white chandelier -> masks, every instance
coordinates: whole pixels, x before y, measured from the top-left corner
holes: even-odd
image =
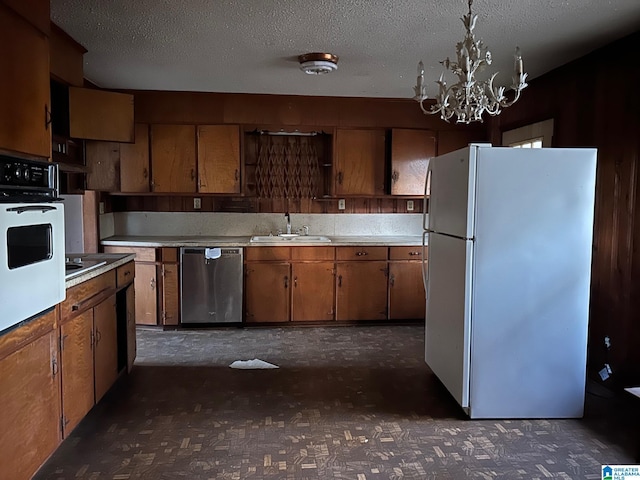
[[[469,12],[461,18],[465,26],[466,32],[464,40],[456,44],[457,62],[452,62],[448,57],[440,63],[447,69],[452,71],[458,78],[458,82],[448,87],[443,73],[436,82],[439,86],[439,92],[435,98],[436,102],[428,111],[424,108],[423,103],[427,98],[426,89],[424,82],[424,65],[421,60],[418,65],[417,84],[414,88],[415,95],[414,99],[419,102],[423,113],[428,114],[440,113],[441,118],[448,122],[455,114],[457,118],[456,123],[463,123],[468,124],[475,121],[482,121],[482,116],[485,111],[490,115],[498,115],[502,109],[510,106],[518,100],[521,92],[527,85],[526,81],[527,74],[523,72],[523,66],[519,48],[516,46],[515,57],[513,83],[511,87],[515,93],[513,100],[509,101],[505,95],[505,87],[494,87],[493,82],[498,72],[494,73],[487,81],[477,81],[474,75],[492,63],[491,53],[483,44],[482,40],[476,41],[473,31],[478,17],[472,13],[471,8],[473,0],[469,0]]]

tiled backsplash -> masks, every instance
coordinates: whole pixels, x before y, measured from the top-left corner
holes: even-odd
[[[147,212],[118,212],[100,216],[101,238],[117,235],[172,236],[180,235],[241,236],[274,233],[286,230],[286,220],[283,214],[263,213]],[[291,214],[292,232],[305,225],[309,225],[309,233],[313,235],[346,236],[364,235],[417,236],[422,234],[422,214],[394,214]]]

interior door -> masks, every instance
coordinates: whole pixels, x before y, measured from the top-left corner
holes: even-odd
[[[429,237],[429,251],[425,340],[425,360],[431,369],[463,408],[469,407],[470,343],[471,323],[471,271],[473,242],[466,240],[431,233]]]

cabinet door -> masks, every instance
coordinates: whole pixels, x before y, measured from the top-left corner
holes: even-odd
[[[335,195],[384,195],[385,138],[385,132],[381,130],[346,130],[338,129],[336,133],[335,148]]]
[[[151,125],[151,147],[152,191],[172,193],[183,192],[196,192],[196,137],[194,125]]]
[[[0,148],[45,157],[51,156],[51,135],[47,123],[49,107],[49,50],[47,37],[0,3],[0,56],[4,68],[0,78]]]
[[[62,397],[64,436],[66,438],[93,406],[94,402],[93,334],[93,310],[89,310],[61,325],[60,339],[61,351]]]
[[[373,261],[369,262],[353,262],[337,263],[336,268],[337,282],[336,319],[340,321],[363,320],[385,320],[387,316],[387,263],[383,261]]]
[[[335,282],[333,262],[322,262],[320,263],[293,263],[292,268],[293,285],[292,296],[292,321],[326,321],[335,319],[334,304],[334,288]]]
[[[88,173],[86,178],[87,190],[92,190],[114,192],[120,190],[120,144],[115,142],[91,141],[87,141],[85,145],[85,156]]]
[[[0,469],[2,478],[13,479],[29,479],[60,443],[60,413],[58,380],[55,376],[57,360],[57,334],[53,331],[34,341],[0,361],[0,432]]]
[[[126,291],[127,332],[127,361],[128,371],[130,372],[133,366],[137,352],[135,309],[135,291],[134,286],[129,286]]]
[[[197,135],[198,177],[198,191],[204,193],[240,193],[240,130],[238,125],[203,125],[198,127]]]
[[[428,160],[436,155],[436,137],[434,132],[426,130],[393,129],[391,141],[391,195],[423,195],[428,164]]]
[[[245,270],[246,275],[245,282],[245,314],[247,322],[284,322],[289,321],[290,283],[290,268],[288,263],[253,263],[246,265]]]
[[[135,143],[124,143],[120,144],[120,190],[123,192],[150,192],[149,169],[149,125],[145,124],[135,124]]]
[[[117,378],[118,374],[117,349],[117,331],[116,296],[114,295],[99,304],[93,309],[94,313],[94,345],[95,398],[96,404],[100,400],[113,384]]]
[[[134,95],[77,87],[69,87],[69,133],[72,138],[118,142],[134,142]]]
[[[179,294],[178,271],[178,264],[167,264],[162,264],[162,325],[179,325]]]
[[[135,309],[135,318],[137,324],[148,325],[158,325],[157,304],[157,278],[156,265],[135,263],[135,274],[134,287],[136,291],[135,300],[136,304]]]
[[[390,296],[389,319],[414,319],[425,318],[425,304],[426,306],[425,294],[422,276],[422,262],[406,262],[402,263],[389,263],[389,294]]]

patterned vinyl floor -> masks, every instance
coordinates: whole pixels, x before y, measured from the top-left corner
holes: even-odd
[[[632,440],[636,431],[627,398],[614,396],[601,387],[588,395],[585,419],[574,420],[469,421],[423,362],[423,326],[407,326],[223,329],[163,331],[144,329],[138,331],[138,359],[131,375],[122,379],[99,405],[95,407],[34,478],[38,480],[105,479],[113,480],[146,479],[242,480],[283,479],[377,480],[382,479],[601,479],[601,464],[633,464],[636,447]],[[227,368],[232,361],[257,358],[281,366],[274,370],[238,370]]]

